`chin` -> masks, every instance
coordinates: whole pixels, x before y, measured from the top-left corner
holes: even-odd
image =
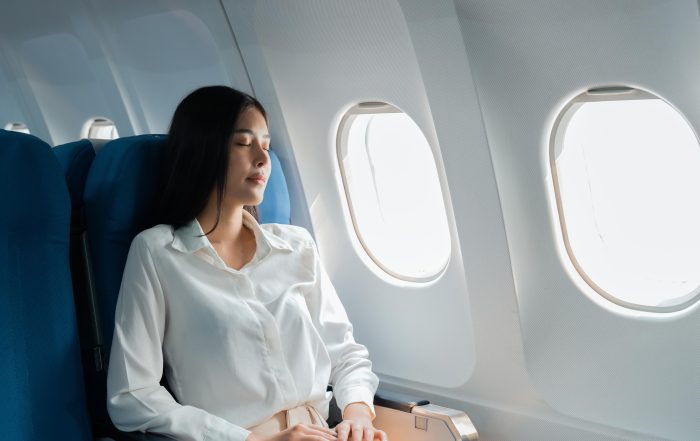
[[[262,203],[264,194],[259,194],[261,195],[256,195],[247,199],[245,203],[246,206],[256,206]]]

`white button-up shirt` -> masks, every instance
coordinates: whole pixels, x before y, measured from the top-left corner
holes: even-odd
[[[140,233],[133,241],[128,255],[116,309],[116,320],[108,373],[108,411],[115,425],[123,431],[150,431],[169,435],[181,440],[242,441],[251,433],[246,428],[260,423],[279,411],[309,402],[326,418],[331,394],[325,391],[330,383],[340,410],[351,402],[365,402],[374,413],[372,402],[379,381],[372,371],[366,348],[355,342],[346,313],[322,266],[313,239],[305,229],[296,226],[273,224],[260,225],[246,211],[243,224],[254,232],[257,246],[254,258],[239,270],[228,267],[215,251],[196,219],[177,230],[167,225],[160,225]],[[159,383],[164,372],[175,398]]]

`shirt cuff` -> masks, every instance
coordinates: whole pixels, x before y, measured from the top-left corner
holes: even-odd
[[[224,419],[211,414],[207,422],[206,429],[203,438],[204,441],[245,441],[251,432],[243,427],[233,424]]]
[[[339,391],[334,393],[338,407],[341,411],[341,415],[343,415],[345,409],[350,403],[361,402],[368,406],[372,415],[373,420],[376,416],[373,402],[374,398],[374,392],[364,387],[358,386]]]

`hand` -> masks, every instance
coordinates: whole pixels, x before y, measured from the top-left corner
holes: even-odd
[[[374,428],[372,422],[372,416],[370,408],[364,403],[358,403],[348,404],[343,413],[343,421],[336,426],[335,429],[338,437],[337,441],[373,441],[377,440],[384,441],[389,441],[385,432]]]
[[[251,433],[246,439],[246,441],[331,441],[338,441],[335,431],[317,425],[297,424],[274,435],[267,437]]]

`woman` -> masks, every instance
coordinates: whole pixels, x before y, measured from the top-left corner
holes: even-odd
[[[313,441],[324,440],[357,441],[387,440],[386,433],[373,429],[373,396],[379,380],[372,372],[366,348],[353,340],[351,324],[320,262],[313,239],[304,228],[277,224],[259,225],[249,210],[261,202],[270,171],[269,136],[266,114],[261,104],[251,96],[227,87],[216,86],[197,89],[179,104],[168,135],[161,180],[160,225],[141,232],[132,242],[120,289],[108,377],[108,410],[115,425],[121,430],[158,432],[183,440],[234,441]],[[325,389],[332,383],[336,400],[343,413],[343,422],[331,430],[325,422],[330,394]],[[173,395],[159,384],[164,371]]]

